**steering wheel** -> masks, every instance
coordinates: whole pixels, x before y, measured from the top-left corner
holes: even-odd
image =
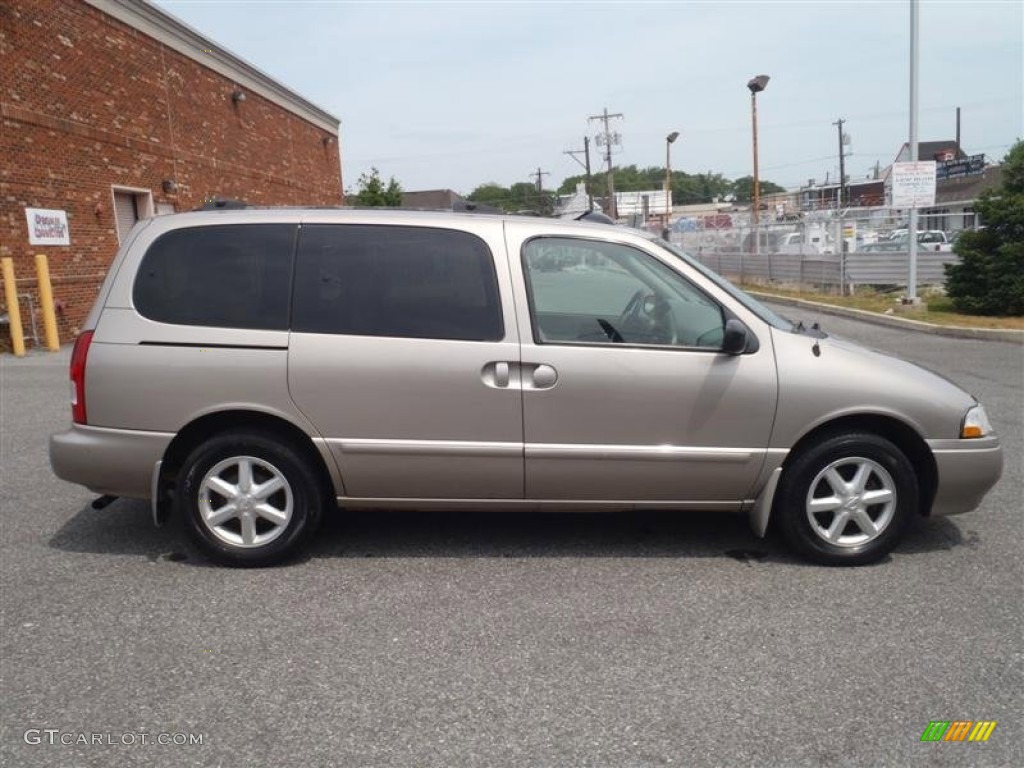
[[[633,294],[620,315],[618,325],[628,339],[631,334],[636,341],[658,344],[674,345],[678,343],[678,336],[672,317],[670,304],[659,293],[639,290]]]
[[[646,295],[643,290],[637,290],[629,300],[619,316],[619,324],[624,326],[629,321],[639,314],[642,309]]]

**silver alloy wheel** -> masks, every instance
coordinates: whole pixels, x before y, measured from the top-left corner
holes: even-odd
[[[871,459],[860,457],[847,457],[832,462],[818,473],[810,485],[806,500],[806,514],[814,533],[826,542],[839,547],[858,547],[880,537],[893,519],[897,503],[896,487],[892,477],[886,469]]]
[[[286,529],[292,518],[294,503],[292,489],[283,473],[265,460],[249,456],[237,456],[220,461],[207,472],[200,485],[198,502],[201,519],[209,531],[223,542],[236,547],[251,548],[265,545],[279,537]]]

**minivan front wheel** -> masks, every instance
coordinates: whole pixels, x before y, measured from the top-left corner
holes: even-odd
[[[267,434],[220,434],[199,445],[186,460],[179,477],[176,498],[187,530],[200,547],[215,560],[230,565],[262,566],[278,562],[293,553],[318,523],[322,504],[317,478],[297,451]]]
[[[899,448],[881,436],[868,433],[829,436],[804,449],[783,472],[775,507],[779,528],[791,547],[811,560],[828,565],[858,565],[873,562],[885,556],[895,547],[909,518],[918,505],[917,481],[913,466]]]

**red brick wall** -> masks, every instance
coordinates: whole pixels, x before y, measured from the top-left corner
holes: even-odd
[[[35,293],[34,253],[48,255],[63,342],[72,338],[88,311],[118,245],[112,206],[112,185],[151,190],[155,204],[172,204],[177,211],[192,210],[211,197],[235,198],[262,205],[338,205],[343,203],[338,142],[323,143],[329,133],[252,92],[239,104],[233,103],[234,82],[78,0],[3,0],[0,4],[0,256],[13,256],[19,293]],[[66,210],[71,237],[71,246],[29,246],[25,207]],[[174,194],[165,194],[161,183],[170,178],[178,184]],[[31,325],[23,303],[23,324],[27,332]],[[4,327],[0,345],[10,344]]]

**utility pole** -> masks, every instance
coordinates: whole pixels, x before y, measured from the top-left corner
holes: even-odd
[[[535,208],[538,215],[547,215],[551,212],[545,200],[543,190],[542,181],[542,177],[550,174],[544,171],[538,166],[537,170],[530,176],[536,176],[536,181],[535,183],[537,196]]]
[[[845,192],[846,180],[845,173],[845,151],[844,144],[845,138],[843,130],[844,119],[841,118],[832,124],[837,126],[838,130],[840,174],[838,191],[837,208],[842,209],[846,197]]]
[[[614,183],[612,167],[612,144],[621,144],[621,134],[610,132],[609,120],[615,118],[624,119],[624,115],[620,113],[610,114],[605,106],[602,114],[588,117],[589,121],[599,120],[603,122],[604,128],[603,133],[598,135],[598,146],[605,146],[605,157],[607,165],[607,186],[609,201],[609,211],[611,218],[617,219],[617,207],[615,202]]]
[[[589,136],[584,136],[584,150],[568,150],[563,153],[570,156],[584,167],[585,171],[585,187],[588,199],[588,211],[593,211],[594,207],[591,180],[590,149],[590,140]],[[585,157],[585,162],[581,162],[577,156],[582,152]]]
[[[536,187],[538,195],[543,195],[542,180],[542,176],[549,175],[549,172],[544,172],[539,166],[535,173],[530,175],[536,175]]]

